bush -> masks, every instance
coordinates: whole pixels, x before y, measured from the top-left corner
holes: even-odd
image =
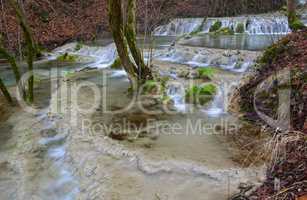
[[[215,32],[219,30],[222,26],[222,22],[220,21],[216,21],[210,28],[209,32]]]
[[[214,68],[210,67],[205,67],[207,68],[198,68],[198,74],[199,78],[201,78],[206,80],[210,80],[214,77],[213,76],[215,73],[216,72]]]
[[[77,60],[77,56],[75,55],[71,55],[67,53],[64,54],[57,57],[57,60],[61,62],[76,62]]]
[[[191,103],[204,105],[205,104],[212,100],[217,90],[216,86],[213,84],[205,84],[207,85],[199,86],[194,86],[188,90],[186,92],[186,101]]]
[[[116,58],[112,65],[110,66],[112,70],[113,69],[121,69],[122,68],[122,64],[120,58]]]
[[[239,23],[236,28],[236,33],[244,33],[245,31],[245,27],[243,23]]]

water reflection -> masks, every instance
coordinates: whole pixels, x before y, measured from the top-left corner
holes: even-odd
[[[248,35],[244,34],[236,35],[220,35],[218,36],[214,35],[207,34],[195,37],[194,37],[190,39],[182,41],[181,44],[189,46],[204,47],[212,48],[240,50],[244,50],[259,51],[264,49],[283,37],[282,35]]]

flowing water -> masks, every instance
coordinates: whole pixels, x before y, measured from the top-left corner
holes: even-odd
[[[74,91],[78,85],[74,83],[91,82],[98,86],[100,92],[105,90],[105,97],[100,104],[106,104],[108,109],[115,110],[128,105],[131,99],[127,94],[129,83],[126,73],[122,70],[112,70],[107,68],[116,59],[117,55],[114,44],[107,42],[103,47],[98,44],[88,46],[84,45],[81,49],[75,50],[76,44],[69,44],[55,50],[47,56],[47,60],[36,63],[35,68],[48,70],[40,74],[41,79],[35,90],[39,109],[44,107],[33,115],[18,108],[4,124],[1,133],[6,132],[5,139],[0,146],[0,200],[15,199],[62,200],[85,199],[123,199],[127,200],[144,199],[225,199],[236,190],[237,185],[248,180],[258,183],[262,177],[261,170],[254,168],[240,168],[232,159],[232,153],[228,148],[227,143],[222,141],[220,131],[221,127],[235,128],[239,124],[238,119],[227,113],[227,98],[230,86],[237,83],[246,68],[242,68],[234,73],[228,70],[219,70],[213,82],[218,86],[217,96],[208,105],[197,107],[185,102],[183,89],[171,84],[167,89],[167,93],[174,102],[175,114],[156,117],[150,122],[158,129],[153,129],[148,137],[141,137],[135,140],[127,141],[115,141],[106,136],[106,130],[102,129],[94,133],[87,129],[84,131],[82,120],[89,120],[107,125],[114,123],[114,116],[104,113],[102,108],[96,107],[94,113],[86,114],[75,113],[77,105],[87,107],[93,104],[94,92],[84,87],[76,96],[67,91]],[[159,38],[154,44],[156,51],[154,55],[155,64],[164,65],[167,73],[172,74],[173,79],[182,82],[177,71],[172,72],[172,69],[186,70],[190,65],[179,65],[161,58],[161,53],[174,50],[170,50],[174,37]],[[80,63],[60,63],[53,59],[65,52],[78,55],[84,58]],[[5,66],[1,66],[1,74],[7,85],[14,85],[14,81],[11,71]],[[200,61],[193,56],[184,58],[186,63]],[[193,30],[194,25],[190,24],[187,29],[179,30],[183,32]],[[216,50],[216,55],[221,56],[225,50]],[[200,54],[208,50],[200,49],[193,49]],[[51,77],[51,81],[44,80],[43,75]],[[146,41],[144,48],[151,46],[151,42]],[[248,52],[241,55],[249,60]],[[75,71],[79,71],[75,78],[71,73]],[[220,64],[221,69],[226,68],[226,65]],[[57,81],[57,77],[65,78]],[[173,57],[174,61],[180,58]]]
[[[199,18],[191,18],[177,19],[171,20],[168,24],[157,27],[154,32],[154,35],[170,36],[179,36],[185,34],[189,34],[194,32],[201,33],[208,33],[212,25],[218,21],[222,23],[222,28],[228,28],[236,32],[237,28],[239,25],[243,27],[243,32],[244,32],[250,35],[265,35],[286,34],[291,31],[289,27],[287,17],[280,14],[268,14],[264,15],[251,15],[247,16],[235,17],[213,18],[205,18],[207,19]]]
[[[224,35],[218,36],[207,34],[203,34],[205,35],[201,35],[182,41],[181,44],[188,46],[202,47],[215,48],[238,50],[243,50],[260,51],[266,48],[278,40],[283,37],[280,35],[248,35],[244,34],[232,35]]]

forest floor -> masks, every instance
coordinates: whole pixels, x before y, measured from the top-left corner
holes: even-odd
[[[233,96],[233,100],[232,109],[241,111],[238,112],[244,113],[243,118],[250,123],[259,124],[259,132],[266,127],[266,132],[271,138],[267,143],[267,150],[269,154],[268,163],[268,167],[264,184],[251,195],[249,199],[285,199],[289,200],[302,199],[306,199],[307,189],[306,185],[307,177],[307,141],[306,136],[307,132],[306,128],[307,124],[307,84],[306,80],[307,58],[307,31],[304,30],[297,33],[293,33],[284,38],[276,44],[266,50],[261,58],[258,62],[258,66],[250,72],[248,76],[243,79],[241,84]],[[278,89],[291,89],[291,107],[290,105],[291,113],[290,124],[292,131],[285,132],[280,129],[270,129],[267,125],[255,112],[253,99],[256,86],[272,75],[286,69],[290,70],[290,82],[286,84],[283,80],[279,80],[280,87],[276,88],[274,81],[277,77],[268,82],[267,90],[262,92],[259,96],[256,95],[256,103],[260,110],[273,117],[274,117],[273,110],[277,110],[276,98]],[[250,134],[243,131],[242,134]]]

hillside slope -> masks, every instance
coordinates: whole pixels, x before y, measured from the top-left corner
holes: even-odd
[[[42,45],[51,48],[64,43],[69,40],[76,39],[91,40],[101,36],[103,32],[108,31],[107,24],[107,17],[106,0],[60,0],[50,1],[28,0],[22,4],[29,22],[35,35],[36,40]],[[254,1],[246,0],[217,0],[184,0],[180,1],[174,0],[139,0],[138,5],[139,30],[144,29],[145,16],[150,19],[145,21],[149,23],[154,20],[156,24],[161,20],[176,16],[182,17],[213,16],[226,16],[247,13],[260,13],[278,9],[284,4],[285,0],[252,0]],[[20,33],[19,29],[16,23],[15,17],[6,1],[0,1],[5,3],[0,6],[1,11],[0,18],[0,30],[5,36],[7,46],[12,50],[16,50],[19,44],[18,40]]]

